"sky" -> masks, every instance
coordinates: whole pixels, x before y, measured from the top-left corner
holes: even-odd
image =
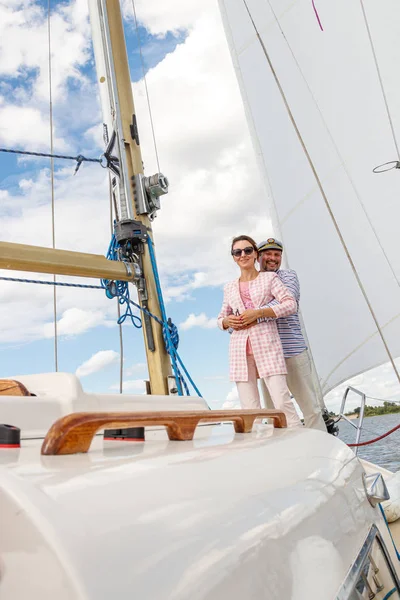
[[[161,171],[169,178],[171,188],[153,225],[159,269],[168,313],[180,331],[180,355],[204,397],[212,407],[236,405],[238,395],[228,377],[228,335],[216,329],[216,317],[221,306],[223,284],[237,275],[229,252],[231,238],[244,232],[259,240],[273,235],[265,190],[258,171],[238,87],[222,25],[217,0],[135,0],[139,29],[135,29],[131,0],[123,3],[125,31],[145,172],[148,176],[158,170],[150,123],[138,43],[140,37]],[[9,0],[0,3],[0,147],[47,152],[50,146],[48,24],[47,1]],[[101,109],[99,101],[86,0],[51,2],[51,61],[54,151],[60,153],[98,157],[103,150]],[[76,373],[86,391],[111,392],[119,391],[120,343],[116,303],[106,298],[102,291],[57,288],[57,312],[59,371]],[[54,371],[53,287],[0,281],[0,377]],[[110,217],[107,172],[97,164],[84,163],[74,176],[75,163],[65,161],[54,162],[55,234],[57,248],[105,254],[110,240]],[[49,160],[0,153],[0,240],[51,247],[51,176]],[[123,327],[124,393],[142,393],[147,375],[142,333],[126,322]],[[388,365],[350,381],[376,398],[400,399]],[[328,407],[337,411],[344,386],[340,386],[326,397]],[[0,276],[50,279],[43,275],[0,271]],[[348,406],[358,406],[357,397]]]

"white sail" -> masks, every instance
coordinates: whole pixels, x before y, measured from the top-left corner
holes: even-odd
[[[273,204],[279,233],[283,238],[290,264],[299,274],[302,291],[301,307],[308,337],[324,393],[348,378],[385,362],[400,355],[400,254],[399,249],[400,197],[400,171],[396,169],[374,175],[373,168],[387,161],[399,160],[396,136],[400,139],[400,80],[398,74],[400,59],[400,5],[398,1],[350,0],[316,0],[315,4],[323,29],[319,25],[311,0],[248,0],[247,4],[242,0],[220,0],[220,6],[256,149]],[[327,199],[331,216],[289,115],[283,96],[287,101]],[[270,59],[284,94],[279,89],[266,55]],[[341,242],[334,220],[343,238]],[[257,36],[257,29],[265,49]]]

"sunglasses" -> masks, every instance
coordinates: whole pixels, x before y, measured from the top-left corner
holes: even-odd
[[[242,254],[243,253],[247,256],[251,255],[254,251],[254,247],[250,246],[243,249],[236,249],[232,250],[232,255],[237,258],[239,258]]]

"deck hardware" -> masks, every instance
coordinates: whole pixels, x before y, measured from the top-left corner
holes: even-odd
[[[272,418],[275,428],[285,428],[287,424],[285,414],[278,410],[219,410],[217,411],[174,411],[152,412],[85,412],[69,414],[57,420],[50,428],[44,440],[41,451],[42,455],[54,455],[84,453],[88,451],[93,438],[97,431],[104,429],[116,429],[162,425],[166,427],[169,440],[186,441],[192,440],[197,426],[201,422],[213,423],[228,422],[233,422],[236,433],[251,433],[255,419]]]

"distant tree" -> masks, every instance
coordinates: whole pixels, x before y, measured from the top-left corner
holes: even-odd
[[[390,402],[386,401],[380,406],[373,406],[365,405],[364,410],[364,416],[368,417],[373,416],[378,416],[387,414],[400,413],[400,405],[394,402]],[[361,409],[362,408],[358,407],[352,412],[359,416]]]

